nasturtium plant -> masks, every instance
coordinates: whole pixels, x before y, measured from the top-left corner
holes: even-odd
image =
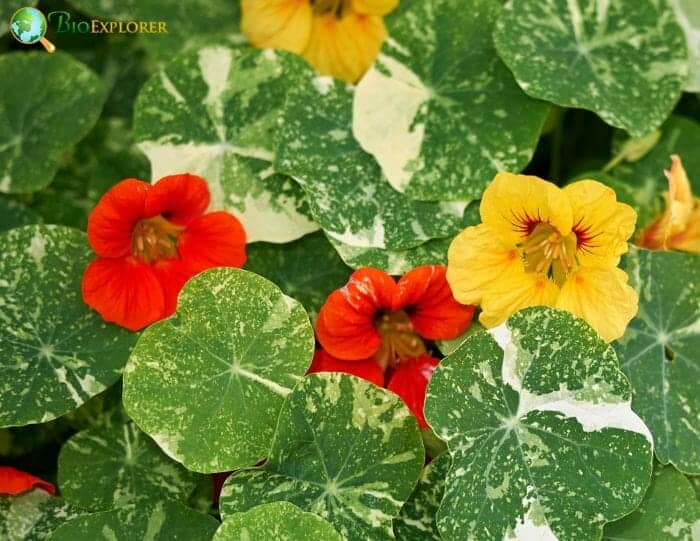
[[[513,72],[522,89],[530,95],[563,106],[587,109],[596,113],[608,124],[621,128],[636,136],[644,135],[659,127],[668,116],[679,99],[688,77],[688,55],[685,36],[668,2],[656,0],[616,0],[611,2],[592,0],[511,0],[504,8],[494,31],[494,42],[503,61]]]
[[[179,503],[167,501],[160,501],[149,505],[125,507],[108,511],[82,515],[67,522],[59,527],[48,537],[48,541],[93,541],[97,538],[107,540],[117,540],[138,539],[160,541],[179,539],[190,541],[210,541],[219,524],[213,517],[190,509]]]
[[[664,464],[670,463],[685,473],[700,475],[700,431],[697,426],[700,415],[700,395],[697,389],[697,378],[700,371],[700,297],[700,261],[697,255],[634,249],[624,257],[624,265],[633,285],[639,293],[639,312],[630,324],[624,336],[614,344],[622,368],[632,384],[634,409],[642,417],[654,436],[654,450],[657,458]]]
[[[245,512],[235,513],[227,517],[215,534],[214,541],[299,541],[303,540],[314,541],[342,541],[340,534],[325,520],[316,514],[303,511],[295,505],[285,501],[280,501],[257,506]]]
[[[212,45],[183,53],[156,74],[145,84],[136,101],[134,119],[134,132],[139,147],[150,159],[153,179],[176,173],[187,172],[199,175],[207,180],[212,197],[211,209],[225,209],[238,217],[246,229],[248,241],[289,242],[319,228],[308,216],[308,205],[302,190],[291,178],[276,173],[272,165],[274,158],[274,133],[278,130],[277,119],[289,90],[311,79],[311,71],[304,61],[286,52]]]
[[[58,462],[58,483],[62,496],[77,507],[91,511],[103,511],[132,504],[139,505],[160,500],[186,501],[196,487],[198,477],[166,456],[154,442],[131,422],[89,429],[77,433],[67,440],[60,452]]]
[[[287,398],[281,411],[271,451],[264,466],[235,473],[227,481],[223,488],[220,508],[225,521],[234,513],[244,511],[261,504],[278,501],[288,501],[327,520],[348,541],[393,538],[392,521],[415,487],[423,464],[424,452],[418,425],[408,409],[397,395],[356,377],[340,373],[318,373],[305,377]]]
[[[520,171],[531,158],[548,111],[547,104],[532,99],[524,94],[498,56],[492,42],[491,33],[501,8],[498,0],[404,0],[396,11],[385,19],[391,38],[386,40],[376,63],[359,83],[354,98],[353,133],[363,148],[374,155],[391,185],[412,199],[429,200],[477,200],[490,179],[499,171]]]
[[[28,492],[14,496],[0,495],[0,539],[7,541],[44,541],[50,534],[54,530],[66,521],[84,514],[82,510],[69,504],[65,500],[53,496],[41,488],[36,488]]]
[[[188,282],[180,293],[176,314],[147,328],[138,340],[124,371],[124,406],[135,423],[156,441],[165,453],[191,470],[205,473],[220,472],[253,465],[267,456],[282,402],[311,363],[314,346],[313,331],[306,313],[298,302],[282,293],[273,283],[253,273],[233,268],[218,268],[201,273]]]
[[[23,193],[37,191],[51,182],[63,153],[81,140],[90,130],[97,120],[106,97],[103,83],[92,71],[69,55],[60,52],[50,55],[39,52],[0,54],[0,70],[4,81],[16,81],[16,84],[4,84],[0,99],[0,193]]]
[[[27,206],[15,200],[4,197],[0,197],[0,233],[21,226],[35,224],[41,222],[39,215]]]
[[[618,521],[607,525],[604,530],[603,541],[651,541],[696,540],[700,535],[700,502],[695,499],[693,488],[687,479],[673,467],[664,467],[656,465],[654,469],[650,485],[640,506],[634,512]]]
[[[105,322],[82,302],[80,290],[82,272],[92,256],[84,233],[67,227],[46,225],[28,225],[0,234],[0,318],[2,322],[0,346],[0,426],[16,426],[49,421],[76,409],[88,399],[98,394],[117,381],[136,338],[134,334]]]
[[[638,506],[649,483],[652,464],[652,441],[648,428],[632,410],[630,385],[619,367],[615,352],[584,322],[565,312],[539,307],[522,310],[497,327],[471,336],[436,368],[428,387],[425,409],[426,418],[439,437],[446,441],[453,462],[447,476],[444,497],[437,514],[437,527],[443,539],[566,539],[598,540],[604,523],[623,517]]]

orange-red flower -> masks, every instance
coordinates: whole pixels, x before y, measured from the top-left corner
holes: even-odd
[[[423,339],[434,340],[439,339],[446,340],[455,338],[469,326],[474,312],[474,307],[459,304],[454,298],[445,278],[445,268],[441,266],[422,266],[410,271],[397,282],[385,272],[372,268],[362,268],[352,274],[346,286],[331,293],[319,313],[316,329],[318,339],[324,349],[334,357],[344,360],[357,361],[373,357],[383,369],[398,364],[402,359],[415,358],[427,353]]]
[[[0,466],[0,494],[9,495],[17,495],[36,488],[42,489],[55,496],[55,488],[52,484],[30,474],[8,466]]]
[[[415,358],[402,360],[391,377],[387,386],[388,389],[400,396],[415,416],[421,429],[426,429],[428,425],[424,415],[424,408],[427,386],[432,375],[440,360],[425,354]]]
[[[164,177],[153,185],[136,179],[126,179],[112,187],[101,199],[88,218],[88,241],[98,256],[87,268],[83,277],[82,290],[84,301],[101,314],[104,319],[136,331],[174,313],[178,293],[189,278],[209,268],[220,266],[241,267],[245,261],[245,231],[237,218],[225,212],[205,213],[210,201],[210,195],[205,180],[193,175],[182,174]]]
[[[373,358],[357,361],[344,361],[334,357],[322,349],[318,349],[314,355],[312,363],[306,374],[321,372],[342,372],[356,376],[371,382],[380,387],[384,387],[384,374],[381,368]]]

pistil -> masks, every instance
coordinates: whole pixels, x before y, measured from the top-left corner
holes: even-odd
[[[576,238],[574,233],[565,236],[561,235],[554,227],[545,223],[539,223],[520,247],[526,271],[544,274],[552,278],[560,285],[566,280],[566,276],[576,265],[575,256]]]

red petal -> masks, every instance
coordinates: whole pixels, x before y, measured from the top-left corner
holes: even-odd
[[[57,492],[52,484],[30,474],[8,466],[0,466],[0,494],[17,495],[28,491],[34,488],[40,488],[53,495]]]
[[[155,273],[151,267],[137,262],[131,258],[113,259],[99,258],[90,263],[83,276],[82,287],[83,300],[100,314],[106,321],[115,323],[133,331],[141,329],[165,316],[165,306],[163,289]]]
[[[164,301],[164,309],[161,318],[167,317],[173,314],[176,310],[179,293],[186,283],[193,275],[190,268],[180,259],[171,259],[157,262],[151,267],[162,288]]]
[[[474,313],[474,307],[470,305],[462,305],[455,300],[445,277],[446,269],[442,266],[422,266],[412,270],[402,277],[398,283],[393,305],[394,310],[405,309],[409,316],[416,332],[423,337],[432,340],[448,340],[456,337],[469,327]]]
[[[322,372],[341,372],[353,375],[366,380],[378,386],[383,387],[384,383],[384,375],[380,367],[373,358],[355,361],[348,361],[337,359],[332,356],[326,351],[320,349],[315,352],[312,363],[307,372],[307,374]]]
[[[441,360],[427,356],[421,356],[416,358],[402,360],[395,371],[390,380],[387,388],[401,397],[409,408],[417,418],[419,425],[422,429],[427,428],[428,426],[424,416],[424,408],[426,389],[435,368]]]
[[[352,274],[346,286],[331,293],[319,313],[316,329],[317,337],[322,346],[334,357],[345,360],[359,360],[371,357],[380,348],[381,338],[375,327],[375,317],[380,310],[390,308],[396,285],[393,279],[382,271],[371,268],[362,268]]]
[[[216,508],[219,504],[219,501],[221,492],[223,485],[228,477],[234,472],[230,471],[226,472],[216,473],[212,474],[212,503]]]
[[[179,237],[177,249],[192,275],[214,267],[242,267],[246,260],[245,246],[246,235],[241,223],[232,215],[225,212],[213,212],[197,218],[191,222]]]
[[[87,233],[90,244],[95,252],[101,257],[123,257],[131,251],[133,229],[137,222],[147,216],[145,212],[145,202],[148,192],[151,188],[151,184],[135,179],[125,179],[108,190],[103,196],[88,217]]]
[[[164,177],[155,183],[150,191],[146,200],[145,207],[146,212],[149,217],[161,215],[169,221],[178,225],[186,225],[204,213],[210,202],[210,194],[206,182],[200,177],[189,174],[179,174]]]

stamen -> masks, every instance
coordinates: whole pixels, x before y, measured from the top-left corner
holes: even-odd
[[[134,228],[132,235],[132,254],[146,262],[150,262],[161,259],[171,259],[178,256],[177,247],[178,238],[184,227],[175,225],[160,215],[155,217],[139,221]]]
[[[575,259],[576,237],[573,233],[563,237],[554,227],[547,223],[539,223],[519,247],[526,271],[544,275],[561,285],[566,279],[567,274],[575,267]]]

